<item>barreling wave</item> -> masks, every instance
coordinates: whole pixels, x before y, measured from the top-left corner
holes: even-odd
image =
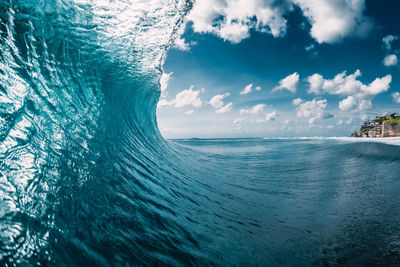
[[[0,239],[0,265],[74,264],[123,265],[127,263],[180,264],[206,260],[202,256],[187,252],[198,244],[185,227],[185,220],[175,212],[181,205],[193,209],[183,203],[190,202],[188,185],[176,162],[178,155],[163,139],[157,128],[155,110],[160,93],[159,82],[163,57],[192,4],[190,0],[137,1],[133,0],[102,1],[80,0],[1,0],[0,5]],[[175,165],[170,163],[173,158]]]
[[[400,262],[399,179],[399,147],[386,144],[351,142],[347,140],[307,140],[245,139],[164,141],[157,127],[155,112],[160,93],[159,82],[163,57],[193,3],[187,0],[0,0],[0,266],[56,265],[61,266],[191,265],[331,265],[394,264]]]

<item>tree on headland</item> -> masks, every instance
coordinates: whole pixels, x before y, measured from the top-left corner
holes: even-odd
[[[359,137],[358,133],[356,132],[358,131],[353,131],[351,135],[351,137]]]

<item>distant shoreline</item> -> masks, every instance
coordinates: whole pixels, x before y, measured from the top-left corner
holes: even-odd
[[[400,115],[396,113],[393,113],[389,115],[379,115],[372,119],[365,121],[362,125],[359,132],[355,131],[354,130],[350,137],[361,138],[381,138],[396,137],[400,137]]]

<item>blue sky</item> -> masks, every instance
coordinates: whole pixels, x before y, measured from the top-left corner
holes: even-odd
[[[197,0],[172,48],[168,51],[163,67],[162,94],[156,111],[160,130],[166,138],[215,137],[282,137],[305,136],[347,136],[365,120],[380,113],[400,111],[400,89],[398,56],[400,51],[398,19],[399,1],[331,0],[290,0],[284,1],[262,0]]]

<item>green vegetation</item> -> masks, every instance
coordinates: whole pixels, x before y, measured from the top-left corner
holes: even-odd
[[[357,132],[357,131],[354,130],[351,135],[351,137],[358,137],[359,136]]]
[[[389,123],[389,126],[392,126],[390,125],[400,123],[400,119],[388,119],[390,120],[385,120],[381,123]]]
[[[367,132],[373,128],[364,128],[360,130],[360,135],[364,133],[365,132]]]

